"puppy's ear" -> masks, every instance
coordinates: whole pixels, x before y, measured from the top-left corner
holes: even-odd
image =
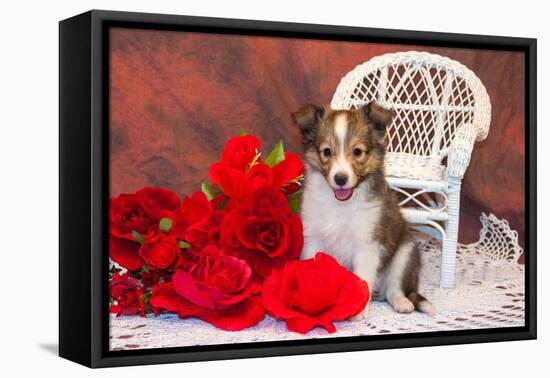
[[[387,127],[391,122],[396,113],[392,110],[389,110],[384,108],[373,101],[368,103],[360,108],[360,112],[362,115],[365,122],[373,126],[373,129],[376,135],[379,140],[383,140]]]
[[[324,108],[312,104],[308,104],[310,105],[306,105],[296,112],[292,113],[292,117],[295,124],[299,129],[302,135],[304,145],[307,146],[311,144],[314,141],[318,126],[323,117],[325,113]]]

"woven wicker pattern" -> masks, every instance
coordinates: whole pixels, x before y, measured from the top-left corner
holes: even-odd
[[[337,109],[356,108],[371,101],[375,101],[387,108],[394,110],[396,115],[387,131],[386,175],[390,186],[400,193],[404,217],[410,222],[430,225],[439,231],[443,240],[443,250],[441,274],[441,286],[452,287],[454,279],[454,269],[459,220],[461,180],[467,168],[475,142],[486,138],[490,128],[491,106],[486,89],[474,73],[459,62],[437,55],[424,52],[409,51],[378,56],[356,67],[342,78],[331,101],[331,107]]]

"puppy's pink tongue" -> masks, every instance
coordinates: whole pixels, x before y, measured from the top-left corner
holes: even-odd
[[[341,201],[344,201],[350,198],[352,194],[352,189],[338,189],[334,190],[336,198]]]

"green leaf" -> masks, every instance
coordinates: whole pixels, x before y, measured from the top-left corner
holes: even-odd
[[[218,206],[217,210],[224,210],[229,201],[229,197],[225,198],[223,202]]]
[[[268,166],[272,168],[280,162],[284,160],[284,152],[283,141],[279,140],[273,149],[269,154],[266,159],[265,162]]]
[[[300,200],[298,196],[293,196],[295,197],[288,198],[288,200],[289,206],[292,212],[296,214],[299,214],[300,210]]]
[[[146,314],[150,314],[152,312],[149,303],[149,301],[152,293],[151,292],[147,292],[141,295],[141,300],[143,301],[144,305],[144,311]]]
[[[206,183],[202,183],[201,186],[201,190],[206,196],[209,201],[213,198],[214,198],[214,196],[211,190],[207,184]]]
[[[146,273],[150,273],[150,271],[146,263],[143,263],[142,268],[142,270],[146,272]]]
[[[159,223],[159,229],[165,233],[168,233],[170,230],[172,226],[173,222],[170,218],[165,218],[167,217],[163,218],[162,218]]]
[[[246,136],[247,134],[246,132],[242,127],[239,132],[240,137],[241,136]]]
[[[145,243],[146,239],[140,234],[137,231],[133,230],[131,232],[132,235],[135,239],[137,241],[141,244]]]
[[[190,247],[190,244],[182,240],[180,240],[179,242],[178,240],[178,245],[180,249],[186,249]]]
[[[141,299],[144,301],[148,300],[151,296],[153,294],[149,291],[147,292],[146,292],[141,295]]]

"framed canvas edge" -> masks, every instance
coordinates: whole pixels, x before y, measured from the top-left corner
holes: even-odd
[[[90,172],[91,198],[87,199],[90,204],[90,245],[85,254],[89,262],[90,306],[91,316],[77,323],[82,332],[90,332],[90,357],[75,361],[91,367],[99,367],[259,357],[429,346],[536,339],[536,108],[536,39],[377,29],[337,26],[212,18],[94,10],[77,17],[90,17],[90,103],[91,109],[88,129],[91,149],[90,160]],[[278,32],[290,36],[306,38],[356,39],[390,43],[403,43],[471,48],[488,48],[524,51],[526,59],[526,195],[526,218],[528,234],[526,238],[526,323],[525,327],[407,334],[370,337],[345,337],[329,339],[317,339],[195,347],[187,347],[114,352],[108,350],[109,332],[107,265],[108,257],[106,253],[108,245],[104,224],[108,210],[108,99],[108,86],[104,85],[109,62],[105,57],[108,38],[106,31],[111,25],[119,25],[157,29],[169,29],[187,27],[221,32],[273,34]],[[86,199],[76,196],[65,200],[65,204]],[[69,182],[60,176],[60,188]],[[65,288],[64,292],[75,296],[74,290]],[[60,117],[60,150],[63,130]],[[78,96],[71,101],[86,101]],[[60,322],[60,334],[66,326]],[[62,75],[60,70],[60,93]],[[60,277],[62,263],[60,257]],[[60,355],[62,349],[60,335]]]
[[[90,259],[91,229],[90,231],[91,209],[90,199],[92,195],[90,160],[92,145],[90,135],[92,110],[90,105],[91,95],[91,12],[86,13],[59,23],[59,262],[59,356],[90,366],[92,337],[90,330],[92,322],[91,293],[90,287],[94,269]],[[74,128],[75,123],[81,127]]]

